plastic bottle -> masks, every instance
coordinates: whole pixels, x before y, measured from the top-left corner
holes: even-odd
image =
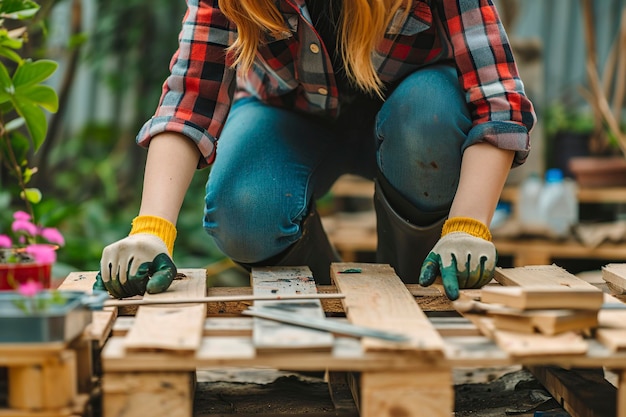
[[[563,173],[560,169],[553,168],[546,171],[545,182],[540,194],[538,202],[538,207],[539,217],[544,221],[549,232],[554,236],[560,238],[564,238],[569,236],[571,231],[571,227],[578,222],[578,205],[576,185],[572,180],[564,178]]]
[[[544,227],[545,222],[541,217],[539,211],[538,204],[541,192],[544,184],[543,180],[538,173],[532,172],[520,185],[518,207],[518,219],[521,225],[526,229],[540,227]]]

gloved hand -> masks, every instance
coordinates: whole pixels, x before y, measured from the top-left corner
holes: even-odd
[[[177,269],[170,256],[176,231],[174,226],[166,220],[152,216],[139,216],[133,222],[133,227],[129,236],[106,247],[102,255],[100,269],[93,287],[94,290],[106,290],[116,298],[122,298],[149,293],[158,293],[167,290],[177,273]]]
[[[422,266],[419,281],[421,286],[430,286],[438,276],[442,277],[443,284],[447,297],[451,300],[456,300],[459,296],[459,288],[479,288],[491,281],[497,260],[497,254],[495,246],[491,241],[491,235],[486,225],[476,220],[469,218],[457,217],[446,220],[442,232],[442,236],[426,258]]]

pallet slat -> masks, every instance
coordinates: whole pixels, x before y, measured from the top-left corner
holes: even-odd
[[[411,339],[407,342],[395,343],[369,338],[364,338],[362,343],[365,351],[384,350],[404,350],[423,355],[442,356],[444,345],[440,335],[434,328],[406,288],[389,265],[358,263],[333,263],[331,267],[331,275],[340,293],[345,295],[343,302],[347,317],[354,324],[405,334]],[[355,273],[345,271],[360,271]]]
[[[323,331],[301,327],[255,317],[253,321],[253,339],[255,347],[260,351],[299,350],[331,350],[333,343],[333,337],[331,333]],[[251,278],[254,295],[271,295],[316,294],[317,290],[311,270],[307,267],[266,267],[266,268],[252,268]],[[311,299],[308,300],[255,301],[254,307],[274,309],[303,317],[318,318],[325,318],[325,314],[320,300]]]

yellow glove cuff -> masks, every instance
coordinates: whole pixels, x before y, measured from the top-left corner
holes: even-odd
[[[492,241],[492,236],[488,228],[484,223],[469,217],[454,217],[449,219],[444,223],[441,236],[454,232],[464,232],[476,237],[481,238],[488,241]]]
[[[174,243],[177,233],[174,224],[160,217],[148,215],[141,215],[134,218],[132,222],[132,227],[129,235],[132,235],[142,233],[148,233],[159,237],[165,244],[168,250],[170,256],[172,256]]]

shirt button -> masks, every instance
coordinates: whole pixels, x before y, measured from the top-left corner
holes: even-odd
[[[328,90],[327,89],[322,87],[318,89],[318,93],[322,95],[326,95],[328,94]]]
[[[315,54],[319,53],[320,51],[320,49],[318,45],[314,43],[311,43],[310,46],[310,51]]]

